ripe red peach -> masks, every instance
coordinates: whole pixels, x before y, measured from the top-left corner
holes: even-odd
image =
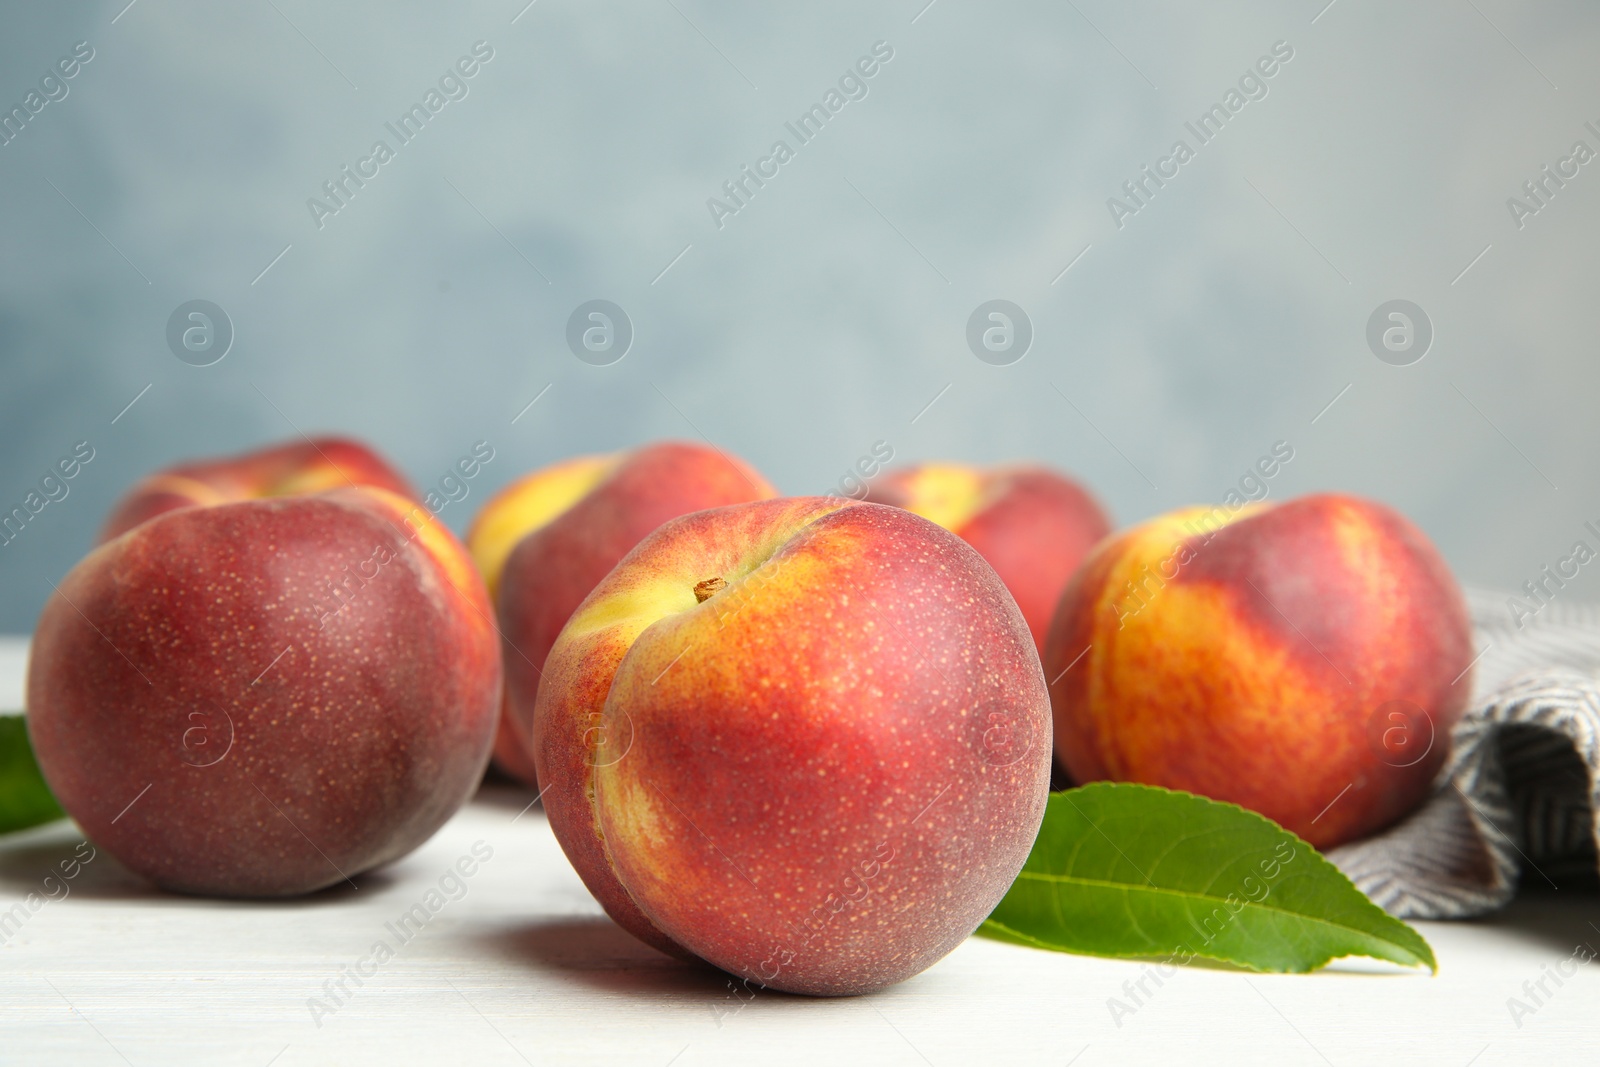
[[[1318,493],[1279,504],[1176,511],[1118,534],[1095,549],[1066,590],[1048,636],[1043,666],[1051,685],[1057,757],[1073,779],[1134,781],[1188,791],[1254,809],[1322,848],[1348,842],[1384,828],[1420,805],[1446,756],[1449,736],[1468,696],[1474,651],[1464,598],[1444,561],[1422,532],[1390,507],[1351,496]]]
[[[403,856],[433,834],[474,791],[489,756],[500,692],[499,648],[485,591],[463,547],[421,506],[383,489],[349,489],[181,509],[149,519],[95,549],[64,578],[38,621],[28,673],[28,728],[41,770],[56,798],[95,843],[156,884],[182,892],[233,897],[282,896],[326,887]]]
[[[592,591],[564,627],[545,663],[533,724],[534,755],[552,829],[586,884],[619,925],[666,952],[701,958],[753,984],[816,995],[856,994],[882,988],[923,971],[968,937],[1007,891],[1029,852],[1043,816],[1050,762],[1047,691],[1026,624],[1004,584],[970,546],[941,527],[901,509],[830,498],[786,498],[703,511],[668,522],[642,541]]]

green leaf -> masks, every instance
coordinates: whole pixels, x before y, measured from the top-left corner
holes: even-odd
[[[1183,963],[1196,956],[1269,972],[1309,972],[1338,957],[1360,955],[1438,971],[1431,947],[1413,928],[1383,912],[1308,843],[1265,818],[1233,805],[1155,787],[1118,783],[1097,783],[1050,796],[1042,829],[1019,877],[978,933],[996,939],[1053,950],[1113,957],[1160,958]]]
[[[64,814],[47,787],[34,758],[23,717],[19,715],[0,715],[0,835],[63,818]]]

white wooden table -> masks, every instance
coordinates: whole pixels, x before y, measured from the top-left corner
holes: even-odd
[[[1441,962],[1437,978],[1353,960],[1312,976],[1263,976],[1216,968],[1186,967],[1118,1021],[1107,1005],[1143,973],[1141,964],[1048,953],[973,938],[925,974],[873,997],[820,1001],[766,992],[741,1001],[719,973],[674,962],[636,942],[605,919],[570,868],[528,793],[490,787],[420,850],[390,868],[305,900],[280,903],[220,902],[179,897],[151,889],[103,852],[0,945],[0,1063],[67,1065],[510,1064],[935,1064],[1459,1064],[1600,1063],[1600,965],[1585,965],[1517,1020],[1506,1004],[1585,942],[1600,948],[1600,898],[1557,893],[1525,897],[1499,916],[1475,923],[1419,924]],[[388,961],[334,1002],[323,986],[366,955],[391,924],[480,840],[494,851],[465,888]],[[46,887],[42,881],[82,840],[64,822],[0,840],[0,911]],[[20,707],[24,643],[0,638],[0,707]],[[313,997],[332,1009],[314,1020]]]

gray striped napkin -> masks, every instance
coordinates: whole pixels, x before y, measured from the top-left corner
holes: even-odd
[[[1472,699],[1452,735],[1453,750],[1425,806],[1380,835],[1331,850],[1326,855],[1367,895],[1396,917],[1424,919],[1457,919],[1483,914],[1509,903],[1521,879],[1556,885],[1593,885],[1597,877],[1596,810],[1600,802],[1600,606],[1548,603],[1532,616],[1521,612],[1520,627],[1503,594],[1468,589],[1467,596],[1481,657],[1476,664]]]

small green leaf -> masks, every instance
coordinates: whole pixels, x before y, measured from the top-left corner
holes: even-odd
[[[1308,843],[1265,818],[1233,805],[1154,787],[1117,783],[1097,783],[1050,796],[1042,829],[1019,877],[978,933],[996,939],[1053,950],[1114,957],[1157,957],[1183,963],[1196,956],[1269,972],[1308,972],[1342,956],[1360,955],[1438,971],[1431,947],[1413,928],[1383,912]]]
[[[63,818],[64,814],[47,787],[34,758],[23,717],[19,715],[0,715],[0,835]]]

